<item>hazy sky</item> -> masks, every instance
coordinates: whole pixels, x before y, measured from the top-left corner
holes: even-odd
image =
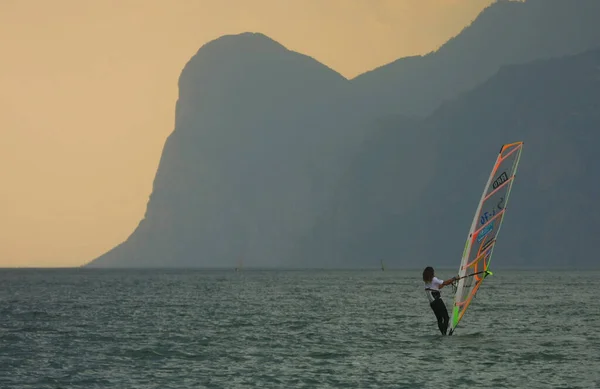
[[[426,53],[434,50],[472,21],[492,0],[54,0],[0,0],[0,266],[80,266],[126,239],[143,216],[165,139],[173,129],[178,77],[182,68],[203,44],[222,35],[251,31],[264,33],[288,48],[311,56],[349,78],[403,56]]]

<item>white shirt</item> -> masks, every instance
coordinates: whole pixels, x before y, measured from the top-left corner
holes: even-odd
[[[440,297],[439,286],[444,282],[436,277],[433,277],[432,281],[430,283],[426,283],[425,285],[425,289],[428,299],[430,303],[434,301],[436,297]],[[438,291],[436,292],[431,292],[433,291]]]
[[[425,284],[425,289],[430,289],[439,290],[439,284],[440,286],[443,282],[444,281],[437,278],[438,277],[433,277],[431,283],[429,283]]]

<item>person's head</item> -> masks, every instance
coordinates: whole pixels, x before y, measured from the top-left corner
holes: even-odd
[[[426,282],[431,282],[434,276],[434,269],[431,267],[429,266],[425,268],[423,272],[423,281]]]

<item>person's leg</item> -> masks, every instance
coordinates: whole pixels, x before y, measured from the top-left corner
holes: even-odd
[[[443,326],[442,324],[443,320],[439,306],[438,299],[437,299],[430,303],[430,305],[436,317],[438,326],[440,330],[440,331],[443,335]]]
[[[437,319],[439,329],[442,334],[446,335],[449,319],[446,307],[441,298],[437,298],[430,304],[432,308]]]
[[[449,317],[447,309],[443,301],[440,298],[440,304],[441,308],[440,309],[442,314],[443,324],[443,334],[445,335],[447,334],[447,330],[449,323]]]

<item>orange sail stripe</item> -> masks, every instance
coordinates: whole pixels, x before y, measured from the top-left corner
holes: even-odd
[[[506,209],[503,209],[500,211],[493,217],[489,220],[482,226],[473,233],[472,240],[472,241],[476,241],[475,240],[481,230],[487,226],[499,217],[504,214],[505,210]]]
[[[468,263],[461,268],[466,269],[472,266],[478,262],[487,255],[487,254],[494,244],[493,243],[488,247],[479,255],[474,260],[469,263]]]
[[[513,180],[515,176],[513,175],[507,180],[491,192],[484,198],[484,202],[486,201],[498,191]]]
[[[515,143],[507,145],[504,146],[500,154],[501,158],[501,160],[503,160],[510,156],[513,153],[520,149],[522,142],[519,142]],[[519,146],[513,148],[510,152],[503,156],[502,155],[502,154],[506,149],[517,145]]]
[[[508,148],[515,146],[521,146],[523,143],[523,141],[517,141],[519,142],[515,142],[508,144],[503,145],[501,152],[505,151]]]
[[[482,282],[482,280],[478,282],[477,282],[475,286],[467,299],[461,302],[457,302],[456,305],[462,307],[462,311],[464,312],[468,306],[474,295],[477,291]],[[460,317],[461,319],[462,317],[462,312]]]

